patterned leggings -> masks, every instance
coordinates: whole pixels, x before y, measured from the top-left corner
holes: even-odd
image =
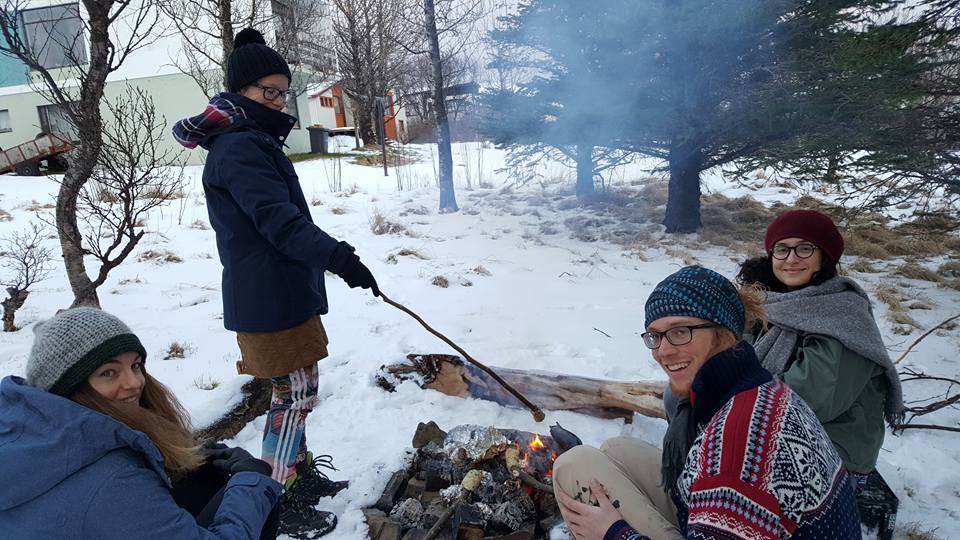
[[[318,381],[318,367],[314,365],[299,369],[285,376],[272,378],[273,391],[271,406],[268,412],[262,446],[262,459],[273,467],[272,478],[283,484],[296,473],[295,466],[306,459],[307,453],[305,430],[306,417],[317,403]]]

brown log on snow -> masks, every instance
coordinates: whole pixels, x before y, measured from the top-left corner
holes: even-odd
[[[553,410],[569,410],[603,418],[623,418],[630,421],[634,412],[657,418],[665,418],[662,402],[663,382],[625,382],[533,371],[493,368],[503,379],[541,408]],[[411,362],[381,367],[378,384],[391,391],[397,382],[420,377],[422,388],[435,390],[456,397],[474,397],[517,408],[524,408],[522,404],[482,370],[465,363],[458,356],[442,354],[410,355],[406,358]]]

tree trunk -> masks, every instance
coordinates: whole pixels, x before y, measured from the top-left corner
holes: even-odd
[[[575,189],[577,198],[587,198],[595,195],[594,178],[593,145],[582,143],[577,145],[576,150],[576,187]]]
[[[667,233],[694,233],[701,227],[700,206],[700,173],[703,160],[701,149],[697,147],[685,144],[672,145],[670,150],[669,163],[670,177],[668,189],[668,197],[664,222]]]
[[[110,58],[114,47],[109,38],[110,12],[112,2],[85,0],[84,4],[88,13],[88,24],[90,57],[85,76],[82,80],[79,103],[75,104],[75,120],[78,138],[81,142],[60,186],[55,213],[55,218],[67,276],[74,296],[73,306],[86,305],[100,307],[99,300],[95,286],[86,271],[84,260],[85,253],[77,218],[77,200],[81,190],[94,171],[101,151],[102,139],[102,119],[100,108],[106,79],[110,71]]]
[[[440,196],[439,207],[440,212],[454,212],[458,211],[453,180],[453,164],[449,125],[446,106],[442,68],[442,60],[436,23],[434,0],[424,0],[425,28],[430,45],[429,54],[432,70],[433,96],[436,125],[436,136],[438,147],[439,175]]]
[[[232,23],[232,0],[219,0],[219,6],[220,10],[219,17],[219,22],[221,29],[222,64],[223,76],[223,87],[224,91],[230,91],[227,87],[226,71],[229,59],[233,49],[234,33]]]
[[[661,400],[665,382],[630,382],[606,380],[558,374],[501,368],[495,368],[496,373],[515,389],[542,409],[555,410],[569,410],[603,418],[622,418],[632,420],[634,412],[656,418],[666,418]],[[411,364],[397,364],[383,367],[377,379],[381,387],[392,390],[397,380],[415,379],[425,389],[435,390],[447,395],[482,399],[517,408],[526,408],[491,377],[480,369],[465,363],[457,356],[442,354],[416,355],[410,354]]]
[[[16,289],[18,288],[10,287],[7,290],[9,297],[1,302],[3,309],[3,332],[12,332],[17,330],[15,323],[15,312],[23,306],[29,294],[29,291]]]

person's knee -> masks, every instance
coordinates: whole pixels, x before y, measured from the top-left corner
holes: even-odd
[[[661,451],[655,446],[642,440],[631,437],[615,437],[604,442],[600,449],[604,454],[614,461],[620,463],[624,463],[640,459],[655,459],[659,461]]]
[[[590,471],[599,460],[606,459],[603,453],[595,447],[584,445],[578,445],[561,454],[555,461],[553,469],[553,477],[556,485],[569,494],[573,491],[573,479],[589,475],[586,471]]]

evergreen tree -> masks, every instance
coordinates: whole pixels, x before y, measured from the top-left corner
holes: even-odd
[[[742,0],[731,2],[708,0],[608,0],[594,3],[553,0],[530,0],[513,16],[501,20],[501,28],[492,35],[498,46],[513,51],[510,60],[529,75],[522,87],[494,93],[489,102],[495,114],[488,128],[498,144],[599,145],[633,151],[665,160],[670,178],[665,224],[669,232],[694,232],[700,225],[700,172],[735,162],[771,163],[781,160],[786,168],[806,163],[838,164],[840,156],[872,149],[890,149],[897,138],[895,131],[910,123],[910,109],[922,101],[926,55],[915,52],[926,40],[925,24],[885,22],[895,3],[870,0]],[[895,167],[903,158],[880,150],[873,154],[877,164]]]

